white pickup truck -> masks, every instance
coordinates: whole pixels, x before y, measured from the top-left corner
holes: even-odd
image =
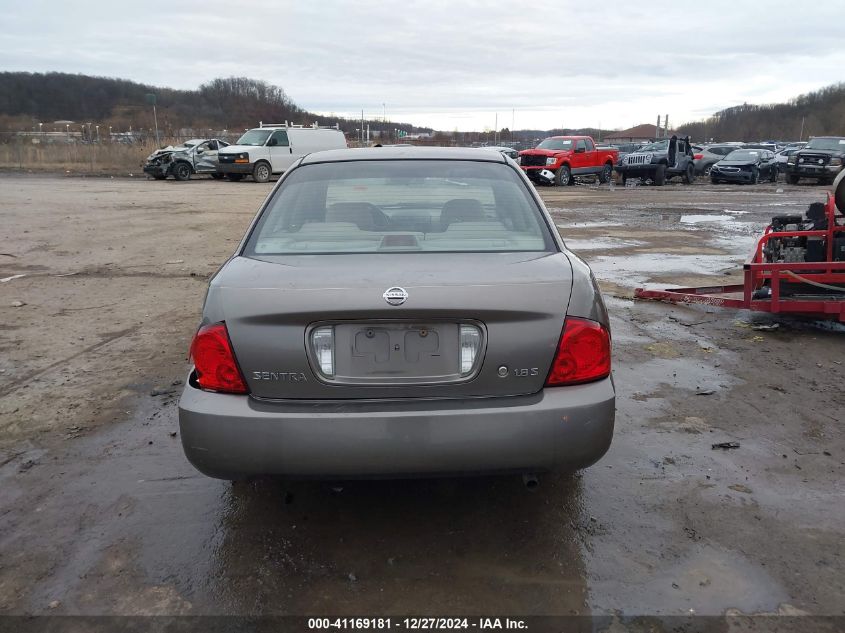
[[[272,174],[284,173],[297,159],[307,154],[325,150],[346,148],[347,144],[343,132],[337,128],[294,126],[286,124],[262,124],[257,128],[246,131],[235,144],[219,151],[217,173],[226,176],[229,180],[237,181],[250,174],[255,182],[267,182]]]

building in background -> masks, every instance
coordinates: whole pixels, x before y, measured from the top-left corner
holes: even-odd
[[[667,138],[678,133],[673,130],[667,130],[664,128],[660,128],[660,134],[657,133],[658,129],[654,124],[642,124],[626,130],[608,133],[603,137],[602,141],[609,144],[632,143],[644,143],[652,141],[658,138]]]

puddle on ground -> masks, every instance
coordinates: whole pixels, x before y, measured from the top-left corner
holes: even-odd
[[[646,242],[631,240],[624,240],[613,238],[579,239],[570,239],[564,238],[567,248],[574,251],[589,250],[609,250],[642,246]]]
[[[590,258],[589,263],[596,277],[626,287],[641,287],[668,288],[673,284],[662,283],[646,283],[653,277],[674,274],[719,275],[724,271],[736,267],[740,262],[735,255],[667,255],[639,254],[627,256],[604,255]]]
[[[615,546],[598,554],[605,560],[598,564],[607,571],[622,560],[629,559],[628,564],[640,564],[643,568],[638,582],[623,581],[608,574],[590,590],[595,603],[591,605],[594,612],[621,611],[626,615],[687,613],[701,615],[722,615],[728,605],[747,613],[776,610],[778,605],[789,600],[789,594],[763,568],[747,559],[742,553],[703,543],[696,543],[680,558],[668,565],[661,556],[659,565],[649,564],[648,559],[655,558],[656,552],[617,551]],[[605,596],[613,596],[613,600],[605,602]]]
[[[631,384],[636,384],[639,391],[644,392],[648,390],[657,388],[662,385],[668,385],[675,389],[680,389],[697,392],[713,390],[725,391],[738,381],[730,374],[702,361],[695,361],[683,355],[678,358],[658,358],[635,365],[637,380]]]
[[[573,221],[566,223],[555,223],[560,228],[584,228],[607,227],[624,226],[625,224],[621,222],[603,221],[593,221],[587,222]],[[562,212],[562,210],[558,210],[556,211]]]
[[[733,217],[730,215],[709,215],[705,214],[703,215],[684,215],[680,218],[681,223],[692,224],[712,222],[717,222],[721,223],[728,222],[733,222]]]

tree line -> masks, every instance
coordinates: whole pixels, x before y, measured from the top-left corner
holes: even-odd
[[[154,93],[159,127],[164,131],[186,128],[232,130],[254,127],[259,121],[304,124],[333,125],[339,122],[344,131],[353,135],[361,120],[324,117],[307,111],[293,102],[282,88],[263,81],[244,77],[218,78],[202,85],[196,90],[180,90],[152,86],[122,79],[63,73],[0,72],[0,116],[7,126],[18,125],[33,121],[48,122],[59,120],[82,122],[91,121],[121,129],[151,128],[154,124],[151,104],[147,96]],[[389,126],[410,132],[431,130],[393,122]],[[385,124],[380,120],[364,120],[374,129],[381,129]]]
[[[837,83],[819,90],[802,95],[786,103],[762,105],[745,104],[725,109],[702,121],[685,124],[678,128],[681,133],[697,141],[717,141],[806,140],[811,136],[834,135],[845,135],[845,83]]]

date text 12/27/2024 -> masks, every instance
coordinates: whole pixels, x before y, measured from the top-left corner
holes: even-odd
[[[383,618],[362,618],[308,618],[308,630],[364,630],[368,629],[383,630],[399,629],[410,630],[443,630],[447,629],[464,630],[523,630],[527,628],[526,622],[520,619],[502,618],[457,618],[435,617]]]

